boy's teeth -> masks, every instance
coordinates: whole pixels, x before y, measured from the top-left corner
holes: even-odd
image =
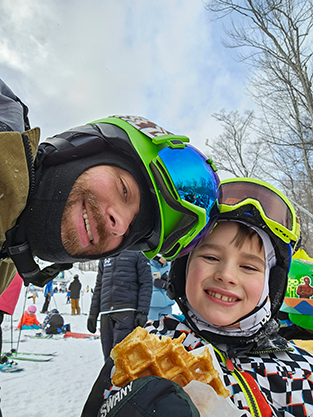
[[[84,207],[83,211],[83,215],[85,226],[89,240],[92,241],[93,241],[93,236],[91,232],[89,220],[86,209]]]
[[[233,302],[237,300],[236,299],[235,297],[230,297],[216,293],[212,291],[207,291],[209,295],[213,296],[215,298],[219,299],[223,301],[229,302]]]

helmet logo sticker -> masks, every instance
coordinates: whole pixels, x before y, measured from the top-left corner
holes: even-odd
[[[129,123],[130,124],[142,133],[151,138],[154,138],[155,136],[166,135],[172,135],[174,134],[166,130],[154,123],[143,117],[133,116],[122,116],[114,115],[113,117],[119,118]]]

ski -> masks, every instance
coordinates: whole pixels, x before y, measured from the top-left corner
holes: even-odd
[[[38,339],[43,339],[58,340],[62,338],[63,340],[63,335],[60,337],[56,337],[60,335],[56,335],[27,335],[25,333],[24,337]]]
[[[21,356],[19,355],[39,356],[57,356],[57,352],[47,353],[28,352],[18,352],[14,351],[6,354],[7,355],[16,355],[14,354]]]
[[[22,356],[11,355],[13,356],[8,356],[9,359],[12,359],[22,361],[40,362],[47,362],[52,360],[54,358],[52,357],[47,357],[43,358]]]
[[[100,335],[98,335],[86,333],[70,332],[66,332],[64,336],[64,338],[77,338],[82,339],[80,338],[87,339],[99,339],[100,337]]]
[[[74,315],[70,313],[65,312],[65,313],[60,312],[59,314],[63,316],[63,315],[67,316],[68,315],[75,316],[84,315],[88,316],[90,314],[88,313],[80,313],[79,315],[77,314]]]

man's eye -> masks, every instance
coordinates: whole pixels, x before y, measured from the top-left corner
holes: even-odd
[[[122,182],[124,181],[121,181],[122,185],[123,194],[124,194],[126,198],[128,194],[128,193],[127,189],[124,183]]]

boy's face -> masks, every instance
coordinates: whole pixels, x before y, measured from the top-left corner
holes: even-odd
[[[186,296],[192,307],[206,320],[210,323],[217,326],[227,326],[237,321],[255,308],[262,294],[265,276],[265,261],[264,248],[260,249],[258,235],[253,236],[251,240],[247,237],[241,248],[235,246],[233,240],[238,230],[238,225],[234,222],[219,222],[215,228],[192,253],[189,261],[186,285]]]

